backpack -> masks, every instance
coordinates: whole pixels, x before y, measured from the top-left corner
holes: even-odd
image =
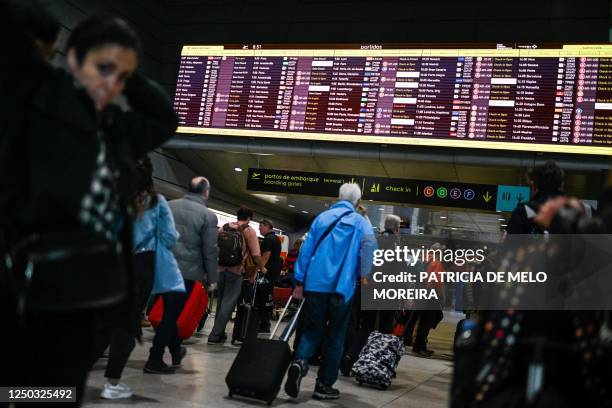
[[[244,244],[243,231],[245,227],[241,226],[237,229],[231,228],[228,222],[222,227],[222,231],[218,235],[219,261],[219,265],[229,267],[241,265],[243,261],[243,246]]]

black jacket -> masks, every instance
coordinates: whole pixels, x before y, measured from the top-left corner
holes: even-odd
[[[116,183],[116,192],[123,206],[125,223],[121,236],[127,266],[131,261],[131,222],[126,210],[134,191],[134,161],[172,137],[178,123],[178,119],[167,96],[157,85],[137,74],[129,80],[124,93],[131,107],[127,112],[113,106],[101,114],[96,112],[93,103],[84,91],[66,71],[52,67],[33,53],[23,52],[23,48],[9,45],[0,66],[0,252],[30,233],[60,230],[81,226],[78,217],[82,198],[89,191],[99,148],[98,134],[102,134],[107,143],[110,159],[119,173]],[[5,43],[26,44],[23,38],[13,36]],[[0,269],[0,286],[3,277]]]
[[[64,71],[40,63],[33,70],[35,77],[27,79],[16,78],[15,85],[4,86],[4,98],[11,98],[17,102],[11,118],[3,117],[2,123],[15,122],[6,124],[0,147],[1,167],[0,218],[4,226],[9,226],[9,233],[21,235],[38,230],[52,229],[58,226],[77,226],[81,199],[89,189],[99,147],[98,132],[103,132],[109,145],[111,159],[120,173],[117,183],[118,192],[123,203],[128,204],[133,191],[134,161],[173,136],[178,122],[169,100],[159,87],[138,74],[129,80],[125,93],[132,110],[122,113],[119,108],[113,107],[98,115],[90,98],[76,85],[72,77]]]
[[[540,228],[536,225],[528,215],[524,204],[520,203],[512,213],[508,223],[507,232],[509,234],[523,234],[542,233]],[[550,199],[563,195],[563,193],[559,191],[542,191],[535,194],[532,200],[527,204],[537,213],[540,206]]]

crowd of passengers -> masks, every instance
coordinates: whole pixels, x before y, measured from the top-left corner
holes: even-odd
[[[313,397],[320,399],[337,399],[341,393],[334,386],[340,373],[347,375],[372,331],[400,336],[418,357],[430,357],[434,352],[427,347],[427,335],[443,319],[443,310],[371,311],[361,310],[359,292],[367,283],[377,238],[361,200],[361,188],[355,184],[341,185],[337,201],[314,219],[305,237],[297,240],[287,255],[281,258],[281,242],[270,219],[259,220],[259,232],[251,226],[255,214],[245,205],[236,211],[236,220],[219,227],[217,216],[206,206],[212,187],[207,177],[193,177],[183,198],[168,201],[154,189],[153,166],[147,155],[173,136],[179,121],[164,90],[137,70],[142,59],[139,36],[124,19],[107,15],[89,15],[75,26],[66,42],[64,67],[50,63],[56,52],[60,23],[45,7],[34,1],[0,1],[2,51],[0,78],[0,251],[0,304],[5,318],[0,342],[1,386],[74,386],[78,403],[82,401],[88,373],[102,357],[107,358],[103,399],[126,399],[134,392],[120,379],[137,341],[142,342],[142,321],[151,304],[161,298],[165,306],[142,371],[147,374],[172,374],[181,368],[188,351],[178,334],[177,320],[195,286],[202,285],[216,300],[214,319],[207,341],[210,346],[226,343],[229,323],[238,305],[257,282],[261,286],[253,303],[259,312],[258,332],[271,332],[274,287],[291,287],[294,300],[306,299],[300,316],[285,387],[286,394],[297,398],[302,380],[312,363],[319,366]],[[524,389],[536,389],[538,398],[528,402],[536,407],[605,406],[612,405],[610,365],[610,313],[602,311],[564,312],[509,312],[470,311],[470,317],[483,333],[469,349],[458,349],[450,404],[455,407],[481,406],[504,407],[526,406]],[[509,222],[507,234],[609,233],[612,229],[612,194],[606,189],[596,212],[578,199],[563,195],[564,173],[553,161],[534,168],[529,175],[533,195],[530,203],[518,205]],[[535,386],[525,374],[532,365],[530,343],[515,340],[504,349],[497,346],[510,335],[499,328],[496,341],[484,341],[493,327],[506,328],[510,320],[517,326],[512,339],[541,338],[564,342],[573,347],[545,350],[540,364],[546,368]],[[239,262],[221,262],[220,236],[240,235]],[[401,219],[390,214],[380,235],[399,237]],[[418,266],[435,275],[445,269],[439,260],[432,259]],[[431,286],[443,296],[443,285]]]

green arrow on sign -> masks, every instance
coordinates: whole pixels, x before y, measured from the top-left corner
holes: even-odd
[[[487,204],[491,199],[493,197],[490,195],[488,191],[486,191],[486,192],[483,196],[483,198]]]

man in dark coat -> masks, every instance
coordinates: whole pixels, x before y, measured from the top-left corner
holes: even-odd
[[[532,220],[538,212],[540,206],[550,199],[563,195],[564,171],[553,161],[549,161],[544,164],[536,167],[530,171],[528,175],[532,191],[533,197],[531,201],[527,203],[518,205],[512,213],[507,228],[507,234],[528,234],[540,231],[540,228]]]

